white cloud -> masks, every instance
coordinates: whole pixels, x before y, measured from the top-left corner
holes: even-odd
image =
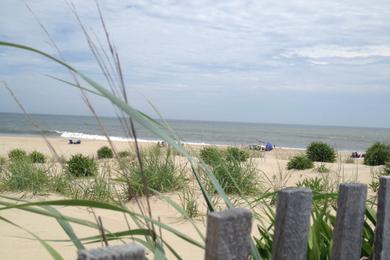
[[[289,58],[300,57],[312,59],[333,58],[353,59],[356,58],[368,58],[377,57],[390,58],[390,45],[365,46],[353,47],[348,47],[333,45],[329,45],[327,46],[319,46],[299,48],[290,50],[280,55]]]

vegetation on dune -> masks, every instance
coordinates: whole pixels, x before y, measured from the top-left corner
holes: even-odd
[[[330,169],[326,167],[326,165],[324,164],[322,164],[316,168],[316,171],[320,173],[326,173],[330,172]]]
[[[257,177],[256,168],[252,160],[248,159],[249,155],[244,151],[240,150],[237,148],[220,149],[215,147],[205,147],[200,152],[200,157],[211,169],[215,177],[221,185],[226,193],[231,194],[247,195],[256,193],[259,187]],[[211,187],[210,191],[214,191],[211,184],[207,182],[206,186]]]
[[[143,172],[142,174],[140,166],[136,160],[125,163],[125,166],[130,174],[127,178],[122,177],[122,181],[128,185],[127,189],[128,189],[130,197],[142,195],[153,190],[160,192],[176,191],[184,187],[186,181],[184,167],[177,164],[172,154],[169,149],[164,149],[156,146],[145,150],[141,154],[143,165]],[[145,182],[147,186],[147,190],[145,192]]]
[[[383,175],[389,176],[390,174],[390,161],[389,161],[387,162],[386,162],[385,166],[382,172],[382,176]]]
[[[46,169],[35,165],[26,157],[25,159],[11,160],[4,171],[3,180],[3,185],[4,189],[14,191],[28,191],[34,194],[42,192],[48,189],[49,178],[46,173]]]
[[[121,158],[131,157],[129,156],[132,154],[128,151],[125,150],[123,151],[118,152],[118,156]]]
[[[98,159],[108,159],[113,158],[113,151],[108,146],[104,146],[99,149],[98,148],[97,155]]]
[[[27,155],[27,154],[24,150],[20,149],[12,149],[12,150],[8,152],[8,158],[11,160],[22,160],[26,159]]]
[[[364,159],[364,164],[372,166],[383,165],[388,161],[390,160],[390,149],[389,145],[388,145],[378,142],[374,144],[366,151]]]
[[[313,162],[304,155],[296,155],[289,161],[287,165],[287,169],[291,170],[292,169],[299,170],[303,170],[313,168],[314,166]]]
[[[249,158],[249,154],[247,151],[240,149],[236,147],[228,147],[225,152],[226,154],[226,160],[231,161],[237,161],[244,162],[248,160]]]
[[[329,145],[325,143],[321,142],[313,142],[307,147],[306,152],[306,154],[308,158],[312,161],[321,162],[335,162],[336,158],[336,153],[334,149]]]
[[[75,177],[82,177],[95,176],[97,172],[97,165],[95,160],[81,154],[76,154],[71,157],[66,163],[66,172]]]
[[[34,151],[29,154],[29,157],[32,163],[45,163],[46,161],[45,155],[43,153],[36,151]]]

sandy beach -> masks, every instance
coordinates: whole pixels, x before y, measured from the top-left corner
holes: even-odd
[[[321,175],[313,169],[301,171],[289,171],[285,168],[290,157],[305,151],[293,149],[279,148],[273,151],[265,153],[263,157],[254,159],[259,179],[265,187],[275,188],[295,185],[298,181],[308,177],[316,177]],[[26,255],[31,259],[50,259],[50,256],[44,248],[26,232],[7,223],[0,221],[0,254],[2,259],[26,259]],[[18,210],[8,210],[1,213],[2,216],[25,228],[47,240],[66,239],[67,237],[56,221],[50,218]],[[354,163],[344,163],[349,154],[345,152],[339,154],[338,162],[325,164],[331,171],[328,176],[339,182],[354,182],[369,183],[372,178],[372,174],[377,168],[363,165],[360,159]],[[173,207],[160,198],[154,197],[150,200],[154,219],[160,218],[162,222],[168,224],[202,243],[203,243],[192,224],[188,221],[184,220]],[[50,151],[41,137],[0,136],[0,156],[6,157],[8,151],[14,148],[19,148],[29,151],[37,150],[50,156]],[[50,142],[60,156],[69,157],[73,154],[80,153],[96,157],[96,152],[102,145],[108,145],[106,141],[85,140],[79,145],[69,145],[65,138],[49,138]],[[180,255],[185,259],[203,259],[203,250],[188,243],[163,230],[163,236],[169,244],[173,244]],[[112,232],[126,230],[127,226],[123,214],[110,212],[103,210],[96,210],[95,215],[101,216],[105,227]],[[64,215],[86,219],[94,222],[94,215],[85,208],[74,207],[58,208]],[[76,259],[76,248],[70,243],[49,242],[66,259]],[[48,194],[36,196],[27,195],[24,199],[31,200],[51,200],[64,198],[56,194]],[[98,235],[95,230],[73,225],[79,237]],[[205,228],[205,211],[194,221],[197,226],[203,232]],[[118,151],[131,148],[131,144],[124,142],[114,142],[114,146]],[[135,200],[127,203],[129,209],[139,212]],[[175,201],[179,202],[178,194],[174,193],[166,194]],[[5,195],[19,198],[25,194],[5,193]],[[88,245],[89,248],[98,247],[100,244]],[[256,234],[256,225],[253,225],[253,234]],[[155,144],[142,143],[142,147]],[[199,149],[199,147],[186,147],[190,149]],[[178,160],[186,160],[180,156]],[[168,253],[171,259],[173,254]]]

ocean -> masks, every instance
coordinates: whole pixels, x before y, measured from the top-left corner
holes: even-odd
[[[336,149],[342,151],[363,151],[376,142],[390,143],[390,128],[375,128],[328,126],[294,125],[282,124],[227,122],[195,121],[183,120],[166,120],[171,127],[181,139],[185,143],[214,144],[241,145],[258,144],[258,141],[270,142],[278,147],[305,148],[311,141],[322,141],[331,145]],[[52,115],[32,115],[33,120],[37,123],[47,136],[56,136],[66,138],[93,139],[101,140],[105,138],[102,134],[99,126],[94,117],[84,116]],[[35,136],[40,134],[26,118],[24,114],[0,113],[0,135],[6,136],[11,135]],[[124,141],[129,140],[117,118],[101,117],[104,126],[113,140]],[[157,141],[160,139],[140,126],[136,126],[137,135],[140,141]]]

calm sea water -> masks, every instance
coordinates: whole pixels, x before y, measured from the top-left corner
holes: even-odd
[[[282,124],[246,123],[196,121],[173,120],[168,120],[169,124],[184,142],[193,143],[225,144],[240,145],[255,144],[259,140],[266,142],[268,141],[280,147],[303,148],[313,141],[323,141],[329,143],[338,150],[361,151],[365,150],[372,144],[377,141],[386,143],[390,143],[390,129],[380,128],[368,128],[329,126],[292,125]],[[32,115],[33,118],[48,136],[61,136],[65,138],[98,139],[104,139],[97,123],[93,117],[83,116],[39,115]],[[0,113],[0,135],[39,135],[39,133],[24,116],[23,114]],[[117,140],[125,140],[126,136],[118,119],[114,118],[102,117],[101,119],[110,136]],[[139,138],[145,140],[158,140],[158,138],[139,126],[136,126],[137,132]]]

